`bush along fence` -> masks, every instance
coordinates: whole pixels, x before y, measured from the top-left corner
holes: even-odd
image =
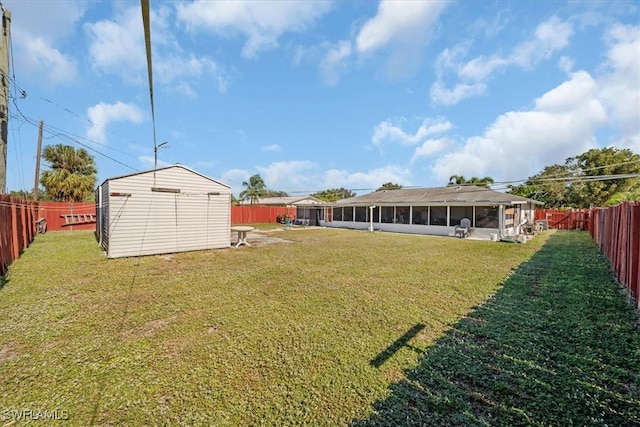
[[[0,276],[4,276],[11,262],[19,257],[23,250],[27,248],[34,239],[36,232],[36,226],[37,204],[20,199],[11,197],[7,195],[0,195]]]
[[[589,232],[602,251],[609,260],[613,271],[621,285],[627,288],[630,297],[635,298],[636,306],[640,309],[640,202],[625,202],[619,205],[607,208],[595,208],[591,210],[591,219],[589,227]]]

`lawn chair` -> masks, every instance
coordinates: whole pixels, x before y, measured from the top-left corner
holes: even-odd
[[[456,226],[455,229],[455,235],[456,237],[465,238],[469,236],[471,224],[471,220],[467,218],[463,218],[460,222],[460,225]]]

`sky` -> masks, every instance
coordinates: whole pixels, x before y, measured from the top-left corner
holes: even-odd
[[[593,148],[614,147],[640,153],[640,4],[636,1],[370,1],[149,1],[153,86],[152,110],[141,7],[139,1],[2,0],[2,6],[11,12],[10,112],[8,133],[7,190],[32,190],[34,183],[39,120],[44,121],[43,145],[64,144],[85,149],[95,157],[99,184],[108,178],[153,169],[155,145],[159,167],[178,163],[230,186],[237,196],[251,175],[260,174],[268,188],[297,196],[342,186],[362,195],[390,181],[408,187],[444,187],[452,175],[492,177],[500,190]]]

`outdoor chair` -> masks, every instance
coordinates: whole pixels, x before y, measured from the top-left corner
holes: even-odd
[[[460,225],[456,226],[455,229],[455,235],[456,237],[465,238],[469,236],[471,224],[471,220],[467,218],[463,218],[460,222]]]

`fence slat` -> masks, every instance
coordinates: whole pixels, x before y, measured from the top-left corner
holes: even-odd
[[[611,267],[619,282],[627,289],[629,296],[635,298],[636,304],[640,309],[640,202],[625,202],[616,206],[605,208],[596,208],[591,211],[588,228],[592,238],[598,245],[603,253],[609,260]]]
[[[33,240],[36,233],[36,225],[33,219],[33,214],[36,205],[32,202],[14,198],[7,195],[0,195],[0,275],[5,275],[11,262],[19,257],[22,252],[26,249]]]

